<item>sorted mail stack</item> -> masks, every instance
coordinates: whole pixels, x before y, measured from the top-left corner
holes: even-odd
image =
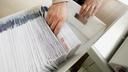
[[[40,8],[35,8],[35,9],[24,11],[13,15],[8,17],[6,17],[0,20],[0,72],[48,72],[53,71],[57,69],[59,64],[63,62],[67,57],[70,52],[72,52],[72,50],[77,49],[80,45],[81,42],[79,40],[71,30],[66,23],[58,35],[58,40],[56,37],[52,32],[47,24],[41,14]],[[73,36],[74,40],[72,42],[72,38]],[[68,32],[63,31],[65,30],[68,30]],[[71,36],[67,35],[69,34],[73,35]],[[65,46],[66,43],[66,48]],[[67,44],[68,43],[70,44]]]

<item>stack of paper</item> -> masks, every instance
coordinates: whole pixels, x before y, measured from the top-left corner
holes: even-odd
[[[81,42],[79,40],[71,30],[66,23],[57,36],[59,38],[57,39],[56,37],[52,32],[40,13],[40,11],[36,10],[38,11],[33,11],[31,12],[18,14],[14,16],[12,16],[8,18],[2,19],[0,22],[0,72],[47,72],[55,70],[61,62],[63,62],[72,50],[77,49]],[[71,35],[73,36],[70,36]]]

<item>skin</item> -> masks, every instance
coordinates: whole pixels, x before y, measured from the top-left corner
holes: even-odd
[[[100,7],[102,2],[102,0],[85,0],[84,4],[83,4],[79,13],[80,17],[85,18],[87,18],[96,14],[96,13]]]
[[[47,14],[46,20],[48,23],[51,29],[54,33],[56,36],[58,34],[60,30],[67,18],[67,5],[66,7],[67,3],[66,2],[62,2],[60,3],[56,3],[51,6],[48,11],[48,16]],[[85,0],[84,4],[83,4],[79,13],[79,15],[81,18],[82,20],[82,18],[85,19],[85,16],[87,18],[93,15],[95,15],[101,4],[102,0]]]
[[[56,35],[57,35],[63,25],[67,18],[67,6],[66,5],[68,4],[64,3],[56,3],[58,4],[54,4],[49,8],[47,18],[46,16],[46,20],[51,28],[51,29],[55,34]]]

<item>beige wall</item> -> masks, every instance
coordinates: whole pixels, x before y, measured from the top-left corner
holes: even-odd
[[[24,9],[31,8],[35,6],[42,5],[40,4],[45,4],[49,3],[49,0],[0,0],[0,18],[11,14]]]
[[[125,4],[122,3],[117,0],[104,0],[104,1],[100,9],[97,14],[97,17],[101,19],[101,20],[107,24],[109,24],[109,25],[113,23],[116,19],[126,12],[128,8]]]

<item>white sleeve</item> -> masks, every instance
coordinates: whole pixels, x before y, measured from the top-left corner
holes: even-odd
[[[68,0],[53,0],[53,3],[63,2],[66,1],[70,1]]]

